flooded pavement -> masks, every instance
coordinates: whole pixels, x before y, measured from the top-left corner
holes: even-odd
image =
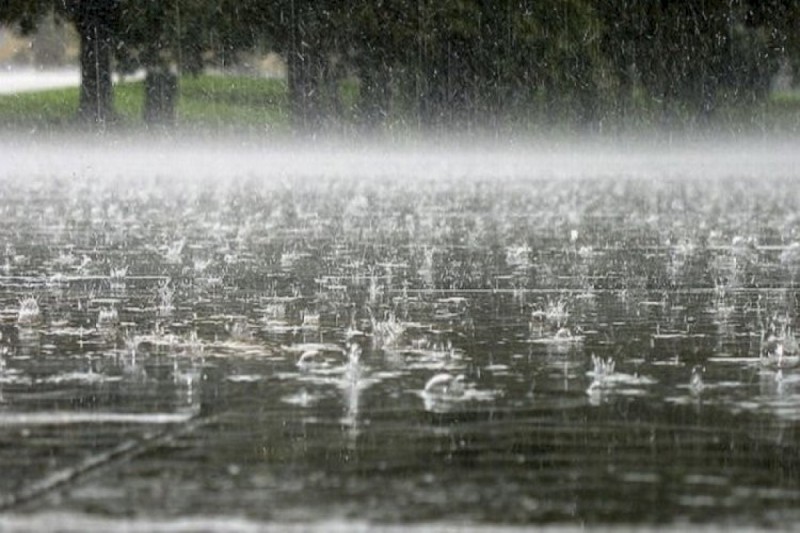
[[[123,520],[167,530],[309,524],[326,529],[398,524],[480,527],[533,524],[678,526],[682,524],[788,526],[799,520],[800,348],[796,340],[800,254],[799,186],[794,174],[698,173],[610,173],[592,166],[567,177],[539,171],[525,177],[523,158],[492,173],[490,160],[468,175],[447,160],[393,176],[382,167],[372,179],[362,167],[348,176],[345,165],[294,175],[264,154],[260,168],[232,165],[227,171],[166,167],[160,172],[101,172],[103,162],[6,175],[2,184],[0,230],[0,500],[7,528],[34,528],[50,519],[98,530]]]

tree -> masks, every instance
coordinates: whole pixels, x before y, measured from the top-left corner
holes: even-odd
[[[78,113],[80,117],[93,123],[104,124],[113,118],[112,65],[115,35],[118,31],[119,14],[116,0],[66,0],[61,5],[69,18],[73,22],[80,38],[80,54],[81,86]]]
[[[49,11],[74,24],[81,38],[81,82],[80,115],[95,123],[104,123],[112,117],[111,56],[122,71],[145,68],[145,117],[148,122],[173,122],[179,73],[198,73],[207,65],[234,65],[242,51],[271,49],[282,53],[287,61],[289,105],[295,129],[317,131],[329,118],[342,116],[341,82],[347,75],[358,80],[357,108],[359,120],[371,129],[380,128],[397,109],[424,127],[454,126],[468,128],[512,122],[551,124],[566,121],[592,127],[610,115],[618,117],[656,111],[667,125],[678,119],[703,121],[722,104],[759,101],[766,97],[771,77],[783,63],[800,67],[800,36],[795,27],[800,17],[798,0],[705,0],[701,3],[665,0],[349,0],[0,0],[0,20],[14,24],[20,31],[30,31]]]
[[[178,72],[183,66],[181,44],[184,32],[181,22],[182,16],[190,15],[193,4],[184,0],[177,0],[161,2],[120,0],[120,16],[125,22],[123,31],[118,35],[119,45],[117,49],[118,68],[124,72],[134,72],[141,69],[145,70],[143,116],[146,125],[171,125],[175,123],[178,86]]]
[[[419,0],[406,7],[406,17],[396,17],[409,31],[396,32],[401,37],[387,40],[415,53],[388,55],[394,61],[406,62],[398,70],[412,76],[415,95],[420,122],[428,127],[451,126],[466,128],[497,124],[510,117],[531,118],[531,110],[541,108],[555,120],[565,118],[567,110],[577,120],[587,123],[594,119],[598,70],[602,65],[596,44],[599,26],[591,3],[585,0],[563,0],[557,3],[528,0]],[[384,40],[390,33],[383,31]]]
[[[118,6],[116,0],[4,0],[0,6],[0,21],[16,26],[23,33],[31,33],[45,16],[51,13],[72,23],[80,38],[80,55],[81,83],[78,116],[92,123],[103,124],[113,117],[113,108],[111,74],[111,63],[114,46],[114,37],[118,30]]]
[[[349,63],[346,68],[358,78],[357,116],[362,126],[373,131],[382,127],[395,107],[413,109],[419,87],[417,76],[417,43],[421,35],[417,30],[416,3],[405,0],[356,0],[349,3],[347,8],[341,15],[345,46],[341,53]]]
[[[144,120],[149,124],[174,124],[179,77],[182,74],[198,75],[207,65],[225,67],[236,64],[241,51],[251,50],[268,41],[275,29],[271,22],[275,13],[273,4],[256,0],[170,0],[164,1],[118,0],[120,19],[124,22],[118,35],[117,60],[121,71],[131,72],[142,69],[146,72],[145,83]]]
[[[721,105],[750,104],[764,99],[767,95],[770,80],[783,61],[796,55],[789,43],[794,32],[789,29],[799,19],[795,0],[706,0],[702,3],[684,2],[677,0],[601,0],[597,5],[604,27],[602,35],[602,53],[607,57],[619,90],[616,99],[619,115],[632,108],[639,114],[652,102],[659,106],[663,124],[669,125],[679,121],[703,122],[709,119]]]

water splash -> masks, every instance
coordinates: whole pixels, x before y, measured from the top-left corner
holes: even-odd
[[[38,300],[32,296],[27,296],[19,301],[19,309],[17,315],[17,323],[21,326],[31,326],[41,322],[41,313]]]
[[[170,316],[175,307],[173,300],[175,291],[173,287],[170,286],[170,280],[167,279],[160,282],[157,293],[158,300],[157,305],[158,314],[163,317]]]

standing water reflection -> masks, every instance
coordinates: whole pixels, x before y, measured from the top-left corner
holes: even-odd
[[[796,181],[755,177],[693,179],[660,175],[563,178],[490,174],[445,180],[446,172],[405,181],[322,173],[301,179],[223,174],[224,179],[140,180],[59,176],[28,180],[22,175],[3,183],[0,369],[1,502],[5,508],[34,514],[43,508],[120,517],[246,516],[255,520],[324,522],[332,520],[585,523],[717,521],[758,524],[794,524],[797,519],[797,422],[800,417],[796,287],[800,242]]]

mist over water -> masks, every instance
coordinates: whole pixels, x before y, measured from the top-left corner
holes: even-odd
[[[35,528],[51,519],[97,531],[133,517],[135,527],[171,529],[228,523],[243,529],[302,523],[325,530],[369,524],[453,525],[478,528],[496,525],[697,525],[794,526],[797,522],[797,422],[800,418],[797,275],[800,267],[800,155],[790,140],[563,139],[531,141],[380,142],[132,139],[111,135],[94,138],[6,139],[0,152],[0,389],[0,504],[9,514],[0,525]]]
[[[478,178],[487,180],[618,177],[651,179],[663,177],[708,178],[745,177],[793,177],[798,158],[795,138],[739,136],[719,141],[707,138],[662,136],[624,137],[615,140],[607,137],[556,137],[549,139],[511,138],[482,140],[480,136],[460,137],[437,137],[381,142],[358,137],[346,138],[326,137],[312,140],[268,139],[249,136],[206,139],[180,135],[157,137],[55,135],[51,137],[5,137],[1,150],[5,164],[0,170],[1,177],[46,177],[58,168],[59,174],[100,180],[151,179],[167,175],[171,179],[225,183],[243,178],[306,177],[310,176],[360,179],[395,178],[432,180],[441,179],[461,180]]]

